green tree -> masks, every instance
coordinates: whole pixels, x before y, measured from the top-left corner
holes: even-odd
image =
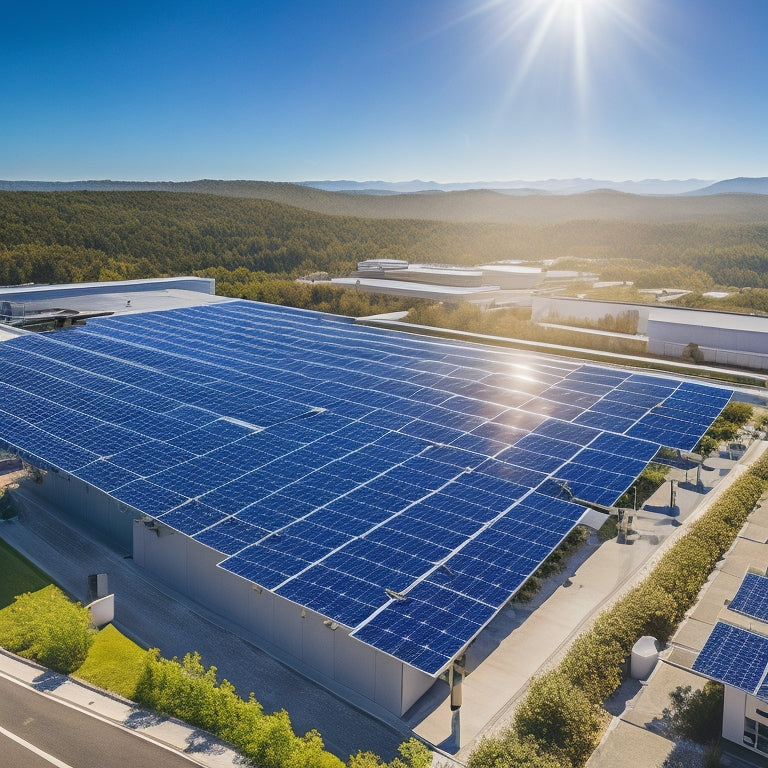
[[[90,611],[79,603],[71,602],[58,587],[50,585],[36,592],[22,594],[0,614],[0,645],[15,653],[34,660],[56,671],[69,674],[79,668],[85,660],[94,637],[94,630],[91,623]]]
[[[729,442],[735,439],[738,433],[738,425],[725,419],[721,414],[715,420],[708,430],[706,434],[715,439],[721,442]]]
[[[704,434],[695,448],[695,452],[700,454],[705,459],[710,456],[719,449],[720,441],[708,434]]]
[[[348,768],[429,768],[432,762],[432,753],[426,746],[415,738],[412,738],[400,745],[398,749],[400,756],[387,763],[382,761],[380,757],[370,751],[360,751],[355,755],[350,756],[348,763]]]
[[[717,742],[722,728],[724,689],[722,684],[711,681],[707,681],[702,689],[693,690],[690,685],[676,687],[670,694],[670,707],[663,709],[662,717],[674,735],[703,744],[712,744]]]
[[[751,420],[754,412],[754,407],[747,403],[738,401],[731,401],[725,407],[719,416],[726,421],[737,425],[738,426],[743,426]]]

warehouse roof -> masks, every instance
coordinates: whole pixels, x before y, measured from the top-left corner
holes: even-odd
[[[690,450],[730,398],[730,390],[657,376],[358,326],[345,318],[242,301],[99,319],[54,334],[21,336],[0,344],[0,441],[40,466],[58,468],[96,486],[124,504],[221,553],[221,567],[350,628],[355,637],[429,674],[436,675],[469,643],[580,520],[585,510],[574,499],[610,506],[622,494],[662,445]]]

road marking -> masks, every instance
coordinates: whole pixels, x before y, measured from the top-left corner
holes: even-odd
[[[45,760],[57,768],[73,768],[70,765],[52,756],[13,733],[0,726],[0,734],[4,735]]]

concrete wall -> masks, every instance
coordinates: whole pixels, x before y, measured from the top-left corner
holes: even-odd
[[[260,588],[240,577],[217,567],[225,556],[160,524],[147,525],[136,520],[133,524],[133,557],[135,562],[174,588],[264,641],[266,650],[277,649],[286,662],[311,676],[315,675],[322,683],[336,682],[399,716],[412,706],[435,682],[431,677],[351,637],[347,628],[325,623],[325,617]]]
[[[51,504],[77,520],[96,538],[106,541],[118,550],[127,554],[131,554],[133,536],[132,532],[134,519],[139,513],[83,481],[62,471],[49,470],[45,475],[41,484],[29,484],[29,488]]]
[[[696,343],[703,355],[705,362],[728,366],[758,370],[768,370],[768,353],[763,354],[711,347],[704,344],[696,342],[694,338],[689,338],[699,334],[688,333],[689,340],[684,343],[668,341],[662,338],[653,338],[654,330],[649,330],[650,337],[648,347],[649,353],[655,355],[662,355],[668,357],[680,358],[688,344],[692,341]],[[768,339],[764,339],[767,347]]]
[[[719,328],[710,326],[676,323],[664,320],[655,320],[652,315],[648,323],[649,353],[679,357],[689,343],[698,344],[706,362],[763,370],[768,369],[768,334],[744,329]]]

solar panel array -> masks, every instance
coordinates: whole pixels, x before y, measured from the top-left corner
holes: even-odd
[[[753,573],[747,573],[744,578],[736,595],[729,605],[728,609],[768,623],[768,577]]]
[[[363,327],[342,318],[237,300],[209,306],[91,320],[87,326],[45,335],[28,335],[0,344],[0,440],[40,466],[59,468],[97,486],[121,502],[226,555],[221,567],[353,629],[356,637],[428,673],[437,674],[462,650],[578,522],[584,511],[572,498],[610,506],[629,486],[661,445],[690,450],[729,400],[730,390],[655,376]]]
[[[718,621],[693,666],[693,670],[762,699],[768,701],[768,637]]]

